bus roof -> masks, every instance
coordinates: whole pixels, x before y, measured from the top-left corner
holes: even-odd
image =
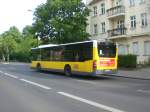
[[[96,41],[101,42],[105,42],[107,40],[88,40],[90,41],[86,41],[76,42],[63,44],[53,44],[41,45],[35,48],[32,48],[32,50],[37,49],[51,47],[58,46],[71,45],[81,43],[94,42],[98,42]]]

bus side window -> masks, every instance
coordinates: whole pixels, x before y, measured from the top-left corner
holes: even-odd
[[[59,47],[58,52],[59,57],[59,61],[64,61],[64,48],[63,47]]]
[[[40,53],[37,57],[37,60],[40,61],[41,59],[41,55]]]
[[[50,53],[50,61],[54,60],[53,59],[53,52],[51,48]]]
[[[75,56],[75,61],[79,61],[79,54],[77,52]]]

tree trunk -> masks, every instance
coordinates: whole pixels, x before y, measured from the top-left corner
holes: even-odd
[[[7,57],[7,62],[9,62],[10,56],[8,52]]]
[[[10,57],[9,52],[9,48],[7,46],[6,53],[7,62],[9,62],[9,55]]]
[[[4,54],[2,54],[2,61],[6,61],[4,60],[6,59]]]

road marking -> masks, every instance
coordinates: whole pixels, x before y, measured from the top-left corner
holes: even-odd
[[[6,73],[3,74],[12,78],[18,79],[18,77],[17,76]]]
[[[34,85],[42,88],[48,90],[53,89],[49,87],[44,85],[39,84],[35,82],[30,81],[25,79],[20,79],[21,81]]]
[[[4,64],[10,64],[8,63],[1,63]]]
[[[0,71],[0,73],[5,73],[2,71]]]
[[[146,93],[150,94],[150,90],[144,90],[140,89],[142,90],[137,90],[137,91],[142,93]]]
[[[76,81],[84,83],[95,84],[97,83],[94,82],[87,81],[83,80],[76,80]]]
[[[110,112],[126,112],[112,107],[111,107],[101,104],[100,104],[96,102],[85,99],[84,99],[80,97],[76,96],[63,92],[57,92],[57,93],[70,98],[83,102],[88,104],[102,109]]]

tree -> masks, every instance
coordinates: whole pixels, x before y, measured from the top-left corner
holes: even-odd
[[[88,9],[82,1],[83,0],[47,0],[47,2],[37,7],[34,13],[34,18],[35,22],[33,24],[34,33],[35,33],[40,37],[43,42],[48,43],[63,43],[74,42],[78,41],[87,40],[89,35],[90,34],[86,33],[86,29],[87,23],[86,24],[88,13],[89,15],[89,11]]]
[[[13,57],[12,58],[18,61],[27,62],[31,61],[30,60],[31,54],[31,48],[37,46],[37,42],[36,39],[32,38],[35,36],[31,33],[32,31],[32,26],[27,25],[26,28],[25,26],[22,32],[22,37],[23,37],[19,43],[18,42],[15,50],[13,54]]]
[[[15,48],[16,44],[16,42],[14,38],[14,35],[12,35],[12,32],[7,31],[5,32],[1,35],[1,40],[0,38],[1,42],[0,46],[1,50],[1,55],[2,53],[1,57],[2,55],[2,60],[4,61],[6,61],[4,60],[9,61],[10,57],[10,56],[13,52]]]
[[[22,34],[21,33],[18,29],[17,27],[13,26],[11,27],[10,28],[7,32],[8,34],[12,36],[12,37],[16,42],[20,42],[22,38]]]
[[[22,34],[24,38],[33,38],[34,36],[32,32],[33,32],[32,26],[28,25],[24,27],[22,31]]]
[[[16,47],[17,43],[19,43],[21,40],[22,36],[18,29],[16,28],[18,27],[12,26],[14,27],[9,27],[11,28],[7,31],[6,31],[0,35],[0,47],[1,57],[3,61],[9,61],[10,59],[10,57],[13,53]]]
[[[16,27],[9,27],[11,28],[7,31],[6,31],[0,35],[0,56],[3,61],[9,61],[10,59],[13,60],[19,61],[23,61],[25,62],[30,61],[31,53],[31,48],[37,46],[37,40],[33,38],[35,36],[32,33],[32,26],[27,26],[23,29],[22,33],[20,32],[19,31]]]

